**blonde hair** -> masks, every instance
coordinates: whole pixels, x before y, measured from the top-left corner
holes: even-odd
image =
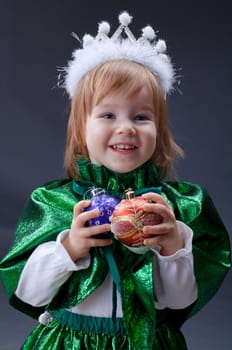
[[[94,106],[101,102],[104,97],[113,95],[123,89],[129,97],[136,95],[144,86],[148,88],[153,97],[154,104],[155,120],[157,131],[157,136],[155,152],[152,157],[152,161],[159,167],[163,178],[167,176],[173,169],[173,165],[174,159],[178,156],[183,156],[183,152],[174,140],[169,127],[167,108],[164,94],[153,74],[144,66],[137,63],[125,60],[118,60],[104,63],[96,67],[83,77],[79,83],[72,101],[67,130],[67,140],[65,154],[65,167],[67,175],[71,178],[78,178],[79,176],[77,165],[78,158],[83,157],[89,159],[85,140],[86,132],[86,121]]]

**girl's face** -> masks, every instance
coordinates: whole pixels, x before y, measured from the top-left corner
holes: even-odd
[[[157,134],[155,122],[155,116],[152,97],[147,88],[143,88],[134,96],[130,97],[126,96],[125,91],[118,92],[111,96],[103,98],[100,103],[94,106],[91,113],[87,119],[86,128],[86,144],[91,162],[97,165],[103,165],[112,170],[119,173],[125,173],[134,170],[143,164],[151,158],[154,152],[156,144],[156,136]]]

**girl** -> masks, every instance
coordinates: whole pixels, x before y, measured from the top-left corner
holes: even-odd
[[[21,349],[115,349],[119,350],[164,349],[186,349],[186,344],[180,328],[184,321],[198,311],[215,294],[230,266],[229,240],[225,229],[206,191],[198,185],[184,182],[164,182],[165,177],[172,171],[174,158],[183,154],[174,140],[168,126],[165,96],[173,84],[173,73],[170,61],[162,52],[152,46],[153,62],[149,65],[150,56],[144,55],[141,49],[150,49],[151,30],[145,30],[141,42],[135,41],[128,27],[129,15],[124,13],[120,18],[121,25],[116,33],[118,38],[122,30],[129,36],[123,52],[124,40],[106,39],[106,22],[96,39],[86,38],[84,48],[77,51],[67,69],[66,88],[72,99],[72,104],[68,127],[65,163],[68,179],[53,181],[34,190],[19,222],[13,247],[1,263],[1,276],[12,305],[33,317],[39,317],[39,324],[27,339]],[[143,227],[143,232],[151,234],[151,238],[144,240],[143,245],[148,248],[144,254],[138,254],[135,248],[133,252],[113,238],[102,239],[100,235],[110,230],[110,223],[89,227],[87,223],[101,214],[98,209],[86,211],[92,201],[83,199],[83,194],[93,186],[104,188],[108,193],[120,199],[126,189],[131,188],[149,201],[143,210],[161,215],[163,221],[159,225]],[[119,49],[106,58],[106,52],[112,52],[113,48]],[[96,56],[88,56],[92,49]],[[87,63],[86,57],[94,57]]]

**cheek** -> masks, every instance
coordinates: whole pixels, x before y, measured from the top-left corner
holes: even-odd
[[[147,146],[151,153],[151,157],[154,153],[156,148],[157,142],[157,134],[155,126],[152,131],[151,128],[148,136],[147,134]]]
[[[85,131],[85,137],[86,147],[88,151],[90,147],[91,149],[91,140],[92,140],[94,136],[93,135],[93,130],[92,132],[93,128],[91,126],[91,121],[89,120],[87,120]]]
[[[150,146],[151,156],[155,153],[156,147],[156,138],[153,137],[152,142],[151,141]]]
[[[152,126],[154,127],[151,127],[148,131],[149,135],[148,137],[150,144],[151,142],[151,147],[155,147],[156,145],[157,134],[157,130],[155,125]]]

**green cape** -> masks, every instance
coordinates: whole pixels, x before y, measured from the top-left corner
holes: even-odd
[[[95,166],[82,159],[78,165],[81,176],[81,181],[59,180],[50,182],[34,190],[25,208],[18,224],[13,245],[9,252],[0,263],[0,276],[11,304],[17,308],[33,317],[37,317],[42,312],[41,308],[35,308],[20,301],[14,295],[22,269],[33,250],[41,243],[56,239],[57,234],[63,230],[70,228],[74,204],[82,199],[82,195],[89,186],[93,185],[106,188],[108,192],[120,198],[128,187],[143,193],[150,191],[155,187],[161,188],[161,194],[173,208],[177,219],[187,224],[194,231],[193,244],[194,266],[198,289],[198,301],[184,310],[163,310],[163,318],[180,326],[186,318],[192,315],[202,308],[213,296],[217,291],[230,267],[230,245],[228,235],[206,190],[195,184],[184,182],[161,182],[157,168],[147,163],[141,168],[126,174],[115,174],[102,166]],[[134,254],[120,244],[116,240],[111,248],[119,271],[122,298],[123,318],[131,342],[135,349],[150,349],[151,339],[154,333],[157,316],[154,309],[153,280],[152,273],[154,266],[151,252],[141,255]],[[91,264],[88,269],[74,272],[69,279],[61,288],[50,304],[48,308],[54,310],[73,306],[79,303],[89,295],[103,282],[109,269],[105,256],[101,248],[91,250]],[[141,332],[135,331],[143,329],[144,336],[140,337]]]

